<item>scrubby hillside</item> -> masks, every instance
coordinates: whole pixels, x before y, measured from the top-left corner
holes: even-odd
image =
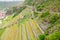
[[[38,5],[37,10],[41,11],[43,10],[45,10],[43,11],[48,10],[52,12],[60,12],[60,0],[47,0],[40,5]]]
[[[45,33],[39,36],[40,39],[37,40],[41,40],[60,40],[60,34],[59,32],[60,32],[59,28],[60,30],[60,24],[59,26],[60,22],[60,0],[46,0],[46,1],[42,3],[36,7],[38,12],[36,13],[38,14],[37,17],[37,21],[40,26],[44,31]],[[56,37],[59,36],[58,38]],[[57,33],[56,34],[56,32],[57,32]],[[46,37],[46,38],[45,39],[45,37]],[[42,38],[43,39],[41,39],[41,38]],[[58,34],[58,33],[59,33],[59,34]]]
[[[2,35],[0,36],[1,38],[0,39],[2,39],[2,40],[6,40],[6,39],[10,40],[10,39],[13,40],[15,39],[18,40],[18,37],[20,40],[60,40],[60,0],[27,0],[22,4],[24,6],[16,6],[16,7],[13,7],[7,10],[13,11],[12,14],[10,14],[10,16],[8,16],[8,18],[6,19],[5,20],[3,19],[4,22],[4,25],[2,26],[0,34]],[[4,29],[6,29],[4,33]],[[7,13],[9,15],[9,12]],[[8,32],[8,35],[7,35],[7,32]],[[11,31],[13,30],[14,32]],[[10,10],[10,9],[12,9],[12,10]],[[8,20],[7,22],[6,20]],[[10,35],[12,35],[12,37]],[[17,30],[17,33],[16,33]],[[9,29],[7,30],[7,29]],[[11,29],[13,29],[11,30]],[[12,33],[10,34],[10,33]],[[15,34],[17,34],[15,35]],[[5,38],[3,39],[3,38]],[[6,22],[6,23],[5,22]],[[9,30],[9,31],[8,31]],[[19,37],[20,37],[20,38]]]

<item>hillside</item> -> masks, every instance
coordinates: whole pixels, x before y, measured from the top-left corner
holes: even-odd
[[[3,22],[2,20],[3,24],[0,28],[0,40],[60,40],[60,0],[36,0],[38,1],[34,0],[27,0],[21,5],[23,6],[17,6],[7,9],[9,10],[13,13],[6,17],[8,18],[6,19],[7,18],[3,19]],[[10,12],[6,13],[9,14],[9,13]]]
[[[47,10],[48,10],[52,12],[60,12],[60,0],[47,0],[40,5],[37,6],[41,6],[37,9],[39,10],[39,8],[44,11]]]

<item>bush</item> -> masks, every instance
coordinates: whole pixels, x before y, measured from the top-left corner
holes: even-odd
[[[43,9],[44,5],[41,5],[37,6],[37,11],[41,11]]]
[[[47,36],[46,36],[45,40],[60,40],[60,32],[55,32],[51,34]]]
[[[43,13],[42,14],[41,16],[42,18],[48,16],[49,15],[49,11],[47,11]]]
[[[59,15],[58,14],[54,14],[51,18],[50,23],[54,24],[59,18]]]
[[[37,17],[38,16],[38,12],[34,12],[34,17]]]
[[[20,7],[15,13],[13,16],[13,18],[21,12],[22,12],[22,9],[23,11],[26,7],[25,5],[24,7]]]
[[[17,11],[18,10],[17,7],[12,7],[13,11],[13,13]]]
[[[38,38],[38,40],[44,40],[44,39],[46,35],[44,34],[40,34]]]

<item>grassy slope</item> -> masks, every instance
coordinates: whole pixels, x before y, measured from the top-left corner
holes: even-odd
[[[52,39],[52,40],[54,39],[54,37],[57,37],[57,34],[54,35],[53,33],[55,32],[59,32],[60,30],[59,30],[60,28],[59,27],[60,27],[59,23],[60,24],[60,15],[58,13],[60,13],[60,0],[47,0],[46,2],[43,3],[39,6],[40,8],[39,12],[38,12],[39,16],[38,16],[38,19],[37,19],[40,26],[43,27],[43,29],[45,29],[47,27],[48,27],[47,30],[43,30],[46,31],[48,35],[47,39],[44,40],[51,40]],[[51,13],[48,15],[44,12],[48,10]],[[42,18],[41,15],[46,16]],[[59,38],[55,39],[55,40],[59,40]],[[45,25],[48,25],[48,26],[45,26]],[[59,33],[59,36],[60,36],[60,33]],[[41,22],[40,20],[42,20]],[[50,36],[50,34],[52,35]],[[53,36],[52,38],[51,36]],[[54,16],[54,15],[56,15]],[[44,23],[44,22],[46,22]],[[46,24],[46,23],[48,23]],[[48,38],[48,37],[50,37]],[[39,8],[38,9],[39,9]],[[42,11],[41,10],[42,10]],[[41,13],[40,13],[41,12]],[[46,15],[47,15],[47,16]],[[49,25],[48,25],[49,24]],[[55,35],[56,35],[56,36]],[[41,36],[40,36],[41,37]]]
[[[55,12],[60,12],[60,0],[47,0],[45,3],[44,1],[41,5],[43,6],[41,7],[43,10],[47,10]]]

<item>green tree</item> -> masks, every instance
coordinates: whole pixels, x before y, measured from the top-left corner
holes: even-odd
[[[14,13],[15,12],[18,10],[17,7],[14,7],[12,8]]]

